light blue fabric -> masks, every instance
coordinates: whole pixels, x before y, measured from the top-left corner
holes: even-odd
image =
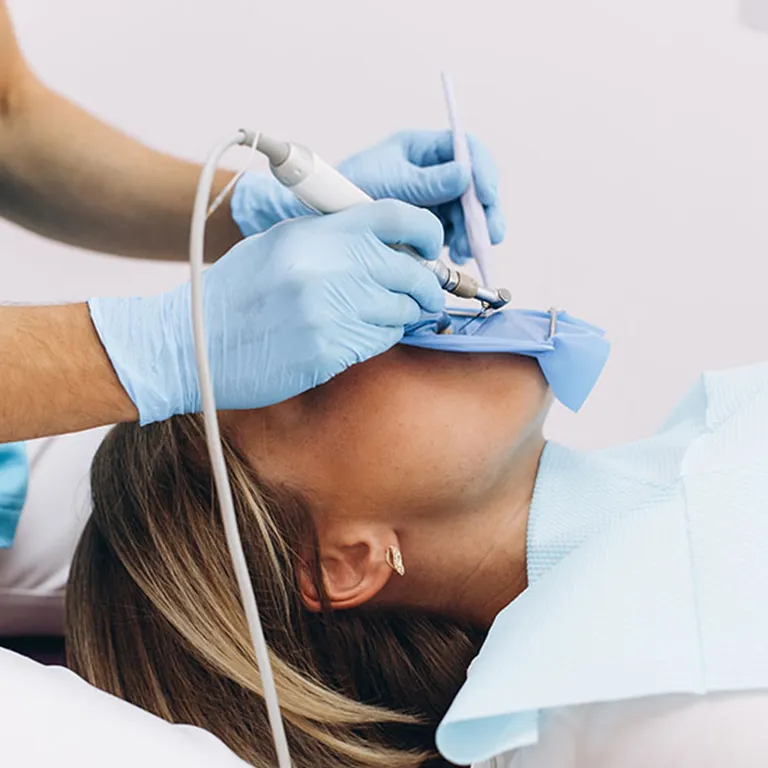
[[[542,458],[529,520],[528,539],[529,588],[498,616],[455,701],[437,731],[437,745],[448,759],[463,765],[537,742],[539,716],[549,708],[662,694],[768,689],[768,363],[741,369],[705,374],[676,410],[658,435],[629,445],[591,453],[575,452],[554,444],[547,445]]]
[[[11,546],[22,509],[26,497],[29,475],[29,468],[26,447],[24,443],[11,443],[9,444],[0,444],[0,548],[7,548]]]
[[[425,315],[420,322],[406,327],[406,334],[402,343],[423,348],[459,352],[508,352],[536,358],[554,394],[564,405],[575,411],[579,410],[596,384],[609,355],[610,345],[600,328],[577,319],[562,311],[557,313],[555,333],[550,337],[551,314],[542,312],[518,309],[506,309],[486,316],[455,315],[450,311],[436,315]],[[449,327],[452,333],[440,333]]]

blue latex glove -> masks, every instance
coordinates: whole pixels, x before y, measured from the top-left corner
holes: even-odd
[[[469,183],[468,172],[454,161],[451,131],[408,131],[393,135],[381,143],[346,160],[337,169],[373,198],[396,198],[429,209],[440,218],[445,230],[445,242],[449,247],[452,260],[462,265],[470,256],[462,209],[459,200]],[[264,231],[279,221],[312,213],[272,177],[246,173],[236,186],[231,205],[233,217],[245,236]],[[497,244],[504,238],[505,224],[498,200],[498,176],[493,160],[482,144],[470,136],[469,141],[477,194],[485,209],[492,243]]]
[[[437,258],[443,238],[441,224],[432,214],[390,199],[324,217],[307,217],[282,223],[262,235],[243,240],[204,273],[205,323],[217,406],[224,410],[262,407],[285,400],[322,383],[352,365],[383,352],[402,338],[404,326],[419,319],[422,310],[438,311],[444,306],[444,294],[433,274],[410,257],[389,247],[385,243],[411,245],[427,258]],[[123,386],[139,410],[141,424],[201,410],[190,313],[190,284],[155,297],[91,299],[89,303],[92,320]]]

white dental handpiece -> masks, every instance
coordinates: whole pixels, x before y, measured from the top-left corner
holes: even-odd
[[[372,202],[372,198],[304,146],[276,140],[261,134],[255,140],[257,149],[269,159],[272,174],[302,202],[319,213],[335,213],[359,204]],[[458,297],[476,299],[493,309],[497,309],[509,303],[512,294],[506,289],[493,289],[481,285],[473,277],[450,266],[439,260],[426,260],[409,246],[403,246],[398,249],[403,250],[435,274],[442,288]]]

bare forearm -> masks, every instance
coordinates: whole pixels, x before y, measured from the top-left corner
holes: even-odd
[[[0,214],[47,237],[94,250],[130,256],[163,259],[182,259],[187,257],[190,218],[200,167],[152,150],[102,122],[41,84],[32,74],[25,70],[16,80],[11,107],[0,121]],[[217,258],[242,237],[226,203],[213,216],[208,226],[207,259]],[[232,173],[223,171],[217,175],[214,194],[223,188]]]
[[[47,435],[76,431],[102,425],[137,419],[138,415],[135,407],[120,383],[95,331],[85,303],[59,306],[27,307],[0,307],[0,442],[16,441]]]

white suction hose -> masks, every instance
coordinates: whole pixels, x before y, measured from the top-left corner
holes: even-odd
[[[233,501],[221,441],[205,337],[203,298],[203,273],[206,220],[224,199],[240,175],[234,177],[209,208],[209,201],[214,175],[222,156],[233,146],[248,145],[264,154],[270,159],[273,175],[299,199],[320,213],[329,213],[372,201],[369,197],[308,149],[299,145],[281,142],[253,132],[242,130],[215,147],[209,156],[200,175],[193,212],[190,237],[191,307],[196,357],[207,443],[215,485],[229,549],[261,677],[265,702],[277,752],[279,768],[290,768],[291,762],[267,647],[237,525]],[[498,308],[510,302],[509,290],[483,287],[473,278],[438,261],[427,261],[410,249],[405,249],[416,259],[435,274],[443,288],[459,296],[477,299],[492,308]]]
[[[204,320],[203,289],[204,242],[209,199],[214,176],[219,162],[227,150],[234,146],[255,143],[255,135],[240,130],[236,135],[216,146],[209,156],[200,175],[193,212],[190,237],[191,309],[199,384],[201,392],[206,438],[216,490],[228,545],[259,669],[268,716],[276,750],[279,768],[291,768],[291,761],[267,646],[237,524],[232,494],[222,447],[207,350]]]

